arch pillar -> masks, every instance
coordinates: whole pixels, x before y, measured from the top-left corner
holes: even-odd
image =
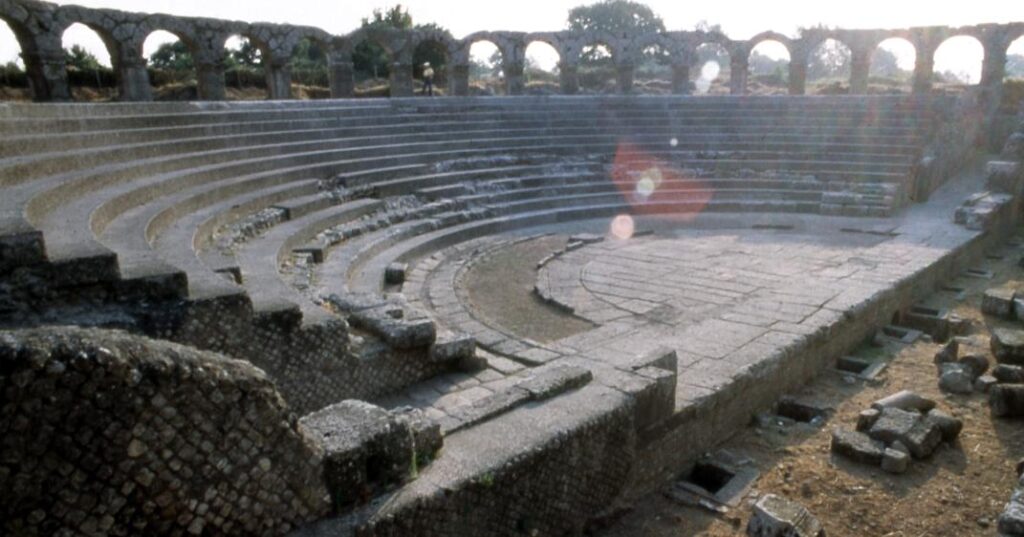
[[[559,66],[560,85],[562,94],[570,95],[578,93],[579,87],[578,70],[578,66],[561,63]]]
[[[808,66],[807,65],[807,58],[798,56],[792,55],[788,67],[788,93],[791,95],[802,95],[806,94],[806,83]]]
[[[405,62],[395,62],[391,64],[389,77],[391,97],[411,97],[414,95],[413,72],[412,60]]]
[[[450,66],[450,77],[449,82],[450,90],[450,94],[454,96],[468,96],[469,92],[470,64],[455,64]]]
[[[292,98],[291,87],[291,71],[292,67],[290,59],[282,60],[270,59],[264,64],[266,80],[270,100],[286,100]]]
[[[635,73],[635,65],[632,63],[616,64],[616,80],[619,93],[624,94],[632,93],[633,89]]]
[[[334,98],[350,98],[354,96],[354,65],[351,60],[337,59],[329,57],[328,66],[328,73],[331,97]]]
[[[130,60],[121,59],[117,63],[116,68],[118,76],[119,92],[119,99],[123,101],[152,101],[153,95],[147,68],[147,62],[141,58],[134,58]]]
[[[200,100],[208,100],[212,101],[225,100],[226,94],[225,69],[222,61],[197,61],[196,65],[197,87],[197,93]]]
[[[22,57],[34,101],[40,102],[55,101],[68,101],[72,99],[72,95],[68,78],[66,64],[63,52],[59,47],[57,51],[22,51]]]
[[[931,91],[933,81],[934,59],[935,49],[933,45],[928,47],[919,47],[919,51],[916,56],[915,65],[913,74],[912,91],[915,94],[925,94]]]
[[[851,67],[850,90],[850,94],[866,94],[868,91],[868,85],[871,56],[873,51],[863,48],[851,49]]]
[[[734,52],[730,54],[730,93],[733,95],[741,95],[746,93],[749,64],[746,54]]]
[[[525,60],[504,60],[502,66],[505,78],[507,95],[520,95],[524,93],[525,85],[524,77],[525,65]]]
[[[678,95],[686,95],[691,94],[693,90],[690,80],[690,65],[685,64],[683,65],[672,65],[672,93]]]

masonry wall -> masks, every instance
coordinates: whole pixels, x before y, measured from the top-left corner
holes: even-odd
[[[322,516],[328,511],[327,493],[322,480],[319,449],[298,429],[297,420],[264,373],[247,363],[169,343],[151,340],[116,331],[54,328],[6,332],[0,335],[0,535],[277,535]]]

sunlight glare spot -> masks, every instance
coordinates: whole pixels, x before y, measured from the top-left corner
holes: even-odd
[[[628,240],[633,236],[635,229],[634,219],[631,216],[623,214],[617,216],[612,220],[610,228],[610,234],[613,239],[620,240]]]

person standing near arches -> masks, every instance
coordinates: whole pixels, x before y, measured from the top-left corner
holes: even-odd
[[[435,73],[429,61],[423,64],[423,81],[424,85],[423,90],[423,94],[427,96],[433,96],[434,92],[434,86],[433,82]]]

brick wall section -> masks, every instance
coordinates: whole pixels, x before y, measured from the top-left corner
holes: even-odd
[[[170,343],[151,340],[116,331],[51,328],[0,333],[0,535],[276,535],[324,515],[329,507],[322,479],[319,450],[299,429],[297,420],[266,375],[248,363]]]

